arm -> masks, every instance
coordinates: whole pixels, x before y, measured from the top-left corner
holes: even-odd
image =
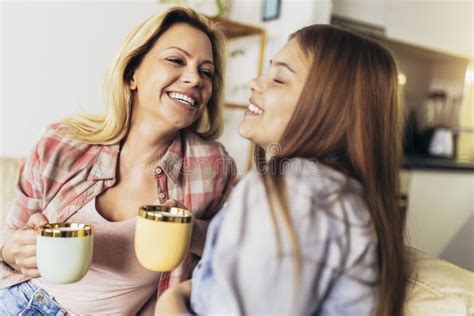
[[[155,307],[155,315],[192,315],[191,309],[189,305],[190,298],[191,292],[191,279],[180,284],[165,291],[159,298]]]
[[[33,228],[44,223],[40,218],[43,217],[41,213],[43,202],[42,195],[42,183],[40,179],[40,159],[39,150],[42,146],[41,140],[34,148],[31,154],[25,162],[20,168],[17,184],[17,195],[12,206],[9,211],[2,226],[0,243],[2,264],[2,280],[6,279],[13,273],[18,271],[23,273],[27,276],[36,276],[35,268],[37,263],[31,261],[35,250],[31,246],[35,241],[35,236]],[[31,214],[40,214],[38,219]]]

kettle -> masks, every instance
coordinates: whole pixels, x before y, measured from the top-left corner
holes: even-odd
[[[454,143],[454,133],[453,129],[447,128],[439,128],[435,128],[435,129],[431,138],[428,150],[430,155],[433,156],[447,158],[452,158],[455,152]]]

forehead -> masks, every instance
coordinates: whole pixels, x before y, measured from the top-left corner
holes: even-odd
[[[157,39],[155,46],[162,50],[172,46],[181,48],[190,53],[198,53],[212,56],[212,47],[208,36],[202,31],[186,23],[175,23]]]
[[[307,73],[310,63],[308,56],[304,53],[297,41],[297,40],[293,38],[285,44],[281,50],[276,54],[275,61],[283,62],[287,64],[294,70],[297,75],[302,74],[303,76]]]

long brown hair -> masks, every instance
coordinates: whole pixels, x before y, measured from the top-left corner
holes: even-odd
[[[279,142],[282,150],[266,164],[262,148],[257,147],[255,157],[258,168],[262,171],[262,165],[270,166],[267,170],[278,168],[282,158],[300,157],[317,160],[359,181],[363,186],[378,241],[377,253],[379,276],[377,316],[398,316],[403,314],[403,305],[405,300],[408,269],[404,247],[405,214],[401,212],[398,205],[399,191],[399,168],[402,156],[401,134],[402,122],[398,84],[397,67],[390,53],[375,41],[342,29],[327,25],[311,25],[296,32],[292,36],[311,60],[308,77],[293,114]],[[270,172],[264,173],[263,179],[272,211],[279,210],[290,231],[295,253],[299,252],[297,239],[291,225],[283,178],[280,170],[275,173]]]
[[[212,94],[203,113],[193,125],[188,127],[205,139],[215,139],[219,137],[223,128],[222,108],[223,92],[223,82],[225,67],[225,37],[220,27],[214,22],[202,15],[189,8],[183,7],[175,7],[153,16],[137,26],[126,38],[117,56],[109,68],[104,80],[105,112],[100,115],[83,114],[68,117],[63,121],[71,127],[70,132],[71,136],[80,141],[92,144],[113,144],[123,139],[128,133],[132,109],[132,95],[129,87],[129,83],[135,71],[144,57],[151,49],[160,36],[172,26],[178,23],[185,23],[205,33],[208,37],[211,43],[213,55],[214,70]]]

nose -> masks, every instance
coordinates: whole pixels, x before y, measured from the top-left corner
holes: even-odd
[[[262,87],[260,82],[260,78],[255,78],[249,81],[249,85],[251,92],[259,92],[259,94],[262,90]]]
[[[193,87],[201,87],[202,83],[202,79],[198,69],[194,69],[194,68],[190,67],[186,68],[182,76],[182,81],[192,86]]]

